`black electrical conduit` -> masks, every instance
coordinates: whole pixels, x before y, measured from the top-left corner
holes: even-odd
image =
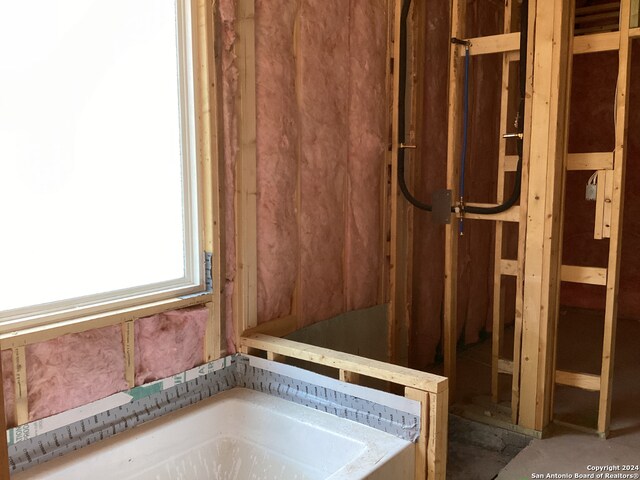
[[[512,207],[519,199],[521,192],[523,145],[524,103],[526,91],[526,60],[528,28],[528,0],[523,0],[521,7],[521,22],[519,76],[519,92],[520,96],[518,112],[516,122],[518,158],[515,183],[510,197],[501,204],[491,207],[478,207],[461,205],[465,212],[488,215],[501,213]],[[400,145],[398,153],[398,179],[400,189],[407,200],[414,206],[421,210],[432,211],[432,206],[422,202],[413,196],[407,186],[405,176],[405,154],[403,146],[405,135],[405,114],[407,63],[407,23],[408,15],[412,0],[404,0],[401,12],[400,27],[399,92],[398,109],[398,136]],[[458,207],[452,206],[450,211],[455,212]]]

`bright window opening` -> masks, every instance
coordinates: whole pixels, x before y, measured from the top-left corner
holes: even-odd
[[[198,218],[189,1],[171,0],[36,0],[0,2],[0,155],[0,318],[4,320],[127,299],[197,290],[202,287]]]

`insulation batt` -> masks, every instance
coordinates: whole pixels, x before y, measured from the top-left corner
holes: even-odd
[[[232,301],[236,267],[235,230],[235,168],[238,149],[238,117],[235,104],[238,90],[238,75],[237,59],[234,49],[236,38],[235,26],[236,14],[236,0],[219,0],[218,5],[220,18],[222,25],[221,32],[222,38],[218,39],[222,44],[222,82],[224,146],[224,207],[225,245],[225,265],[226,281],[224,290],[225,308],[225,329],[227,340],[227,353],[235,353],[234,337],[233,308]]]
[[[387,17],[385,0],[359,0],[350,2],[350,31],[349,46],[350,50],[349,95],[349,145],[347,194],[345,287],[346,291],[347,310],[361,309],[377,303],[382,264],[381,251],[382,222],[380,205],[382,191],[381,176],[384,172],[385,150],[386,105],[384,101],[386,93],[386,63]]]
[[[116,325],[80,333],[67,335],[45,342],[33,344],[26,347],[26,356],[29,414],[30,421],[46,417],[99,399],[128,388],[124,377],[125,365],[121,330],[120,326]]]
[[[48,341],[26,346],[27,385],[29,408],[29,420],[34,421],[99,399],[127,389],[122,332],[118,325],[75,334],[70,334]],[[137,385],[168,376],[193,368],[204,361],[204,337],[209,313],[205,306],[173,311],[140,319],[135,322],[135,368]],[[5,407],[8,425],[15,425],[15,402],[12,357],[12,351],[2,351],[2,360]]]
[[[256,86],[257,112],[257,233],[259,241],[257,245],[258,303],[258,323],[288,315],[291,310],[299,266],[298,255],[291,255],[299,249],[296,196],[298,172],[298,113],[296,97],[288,93],[296,89],[296,69],[293,32],[299,9],[298,3],[287,0],[257,0],[255,5],[256,11]]]
[[[380,302],[379,291],[382,268],[381,193],[386,141],[386,56],[387,14],[385,0],[297,0],[257,0],[255,6],[256,52],[257,166],[257,243],[258,323],[297,313],[302,326],[354,309],[365,308]],[[233,81],[229,77],[225,82],[232,91]],[[235,164],[235,160],[227,158],[227,164]],[[236,135],[231,128],[225,134]]]
[[[349,41],[349,3],[342,0],[302,0],[300,20],[300,77],[301,164],[300,179],[301,205],[300,216],[302,321],[307,324],[326,319],[345,311],[344,270],[346,180],[348,155]]]
[[[135,370],[136,385],[141,385],[148,382],[167,377],[186,370],[203,363],[205,330],[209,313],[206,307],[172,311],[140,319],[135,322]]]

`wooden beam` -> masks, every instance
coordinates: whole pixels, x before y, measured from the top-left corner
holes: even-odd
[[[4,407],[4,388],[0,388],[0,406],[3,406],[0,409],[0,432],[3,432],[0,436],[0,480],[10,480],[10,467],[8,457],[8,448],[6,435],[7,427],[6,415]],[[0,378],[4,378],[2,370],[2,363],[0,360]]]
[[[282,363],[286,363],[286,357],[272,352],[267,352],[267,360]]]
[[[491,390],[493,403],[499,403],[499,362],[504,342],[504,317],[503,313],[504,299],[504,289],[502,279],[504,273],[503,262],[507,261],[503,259],[503,222],[497,221],[495,228],[493,287],[492,327],[492,371]],[[500,111],[500,121],[499,132],[507,132],[509,105],[510,62],[507,54],[502,56],[502,64],[501,96]],[[497,188],[496,200],[500,205],[504,200],[506,153],[506,139],[501,137],[499,143],[498,157]],[[506,2],[504,13],[504,32],[509,33],[511,28],[512,2]]]
[[[516,276],[518,271],[518,261],[516,260],[500,259],[500,271],[501,275]]]
[[[602,20],[615,19],[619,19],[619,11],[615,10],[617,11],[612,11],[581,16],[580,17],[576,16],[576,25],[580,24],[602,21]]]
[[[469,39],[473,46],[470,52],[473,55],[500,53],[509,53],[519,51],[520,36],[519,32],[474,38]],[[617,50],[619,43],[619,32],[605,32],[603,33],[596,33],[578,36],[574,39],[573,54],[580,54],[593,53],[605,51]],[[630,31],[631,39],[640,36],[640,28],[635,28]],[[459,45],[456,49],[462,49]]]
[[[619,32],[607,32],[605,33],[598,33],[579,36],[574,38],[573,54],[583,54],[617,50],[619,43]]]
[[[458,335],[457,326],[457,289],[458,267],[458,222],[453,218],[451,224],[445,225],[445,262],[444,309],[444,375],[450,379],[450,389],[449,398],[451,402],[455,399],[456,383],[456,344]],[[463,75],[464,71],[463,64],[464,60],[458,48],[452,44],[449,53],[448,116],[447,151],[447,174],[446,179],[447,189],[451,190],[453,200],[458,201],[458,189],[459,173],[462,108]],[[450,37],[464,38],[464,22],[466,10],[466,0],[452,0],[450,33]]]
[[[355,373],[422,390],[435,393],[446,391],[448,382],[446,378],[440,376],[414,370],[407,368],[328,349],[300,343],[280,338],[272,337],[260,334],[256,334],[241,338],[240,345],[244,348],[252,348],[318,364]]]
[[[397,132],[394,128],[394,118],[397,111],[396,109],[394,83],[395,77],[393,69],[394,59],[394,36],[396,28],[395,17],[396,0],[387,0],[387,12],[386,71],[386,111],[387,115],[385,128],[390,133],[386,143],[390,146],[385,153],[385,161],[382,166],[381,179],[381,192],[380,215],[382,226],[380,233],[381,257],[381,270],[378,304],[389,304],[391,299],[391,280],[389,268],[391,257],[392,220],[391,218],[392,204],[398,199],[392,196],[392,184],[397,182],[393,174],[393,157],[397,149],[393,147]],[[392,319],[388,312],[389,324]]]
[[[360,379],[360,375],[346,370],[339,370],[339,380],[347,383],[358,384]]]
[[[212,301],[207,303],[209,315],[205,345],[205,360],[209,361],[221,356],[221,346],[223,309],[222,307],[223,289],[225,284],[224,263],[225,240],[222,225],[223,212],[221,207],[223,200],[224,168],[221,76],[221,69],[214,50],[216,10],[211,2],[206,0],[197,0],[197,23],[196,27],[197,55],[197,77],[196,102],[198,119],[197,130],[202,183],[204,212],[204,249],[211,257]]]
[[[13,348],[13,368],[15,392],[15,409],[16,425],[22,425],[28,423],[29,419],[28,398],[27,379],[26,355],[24,346],[22,346]]]
[[[409,227],[409,205],[403,197],[398,185],[398,154],[400,141],[398,137],[399,113],[399,99],[400,77],[399,72],[394,71],[393,82],[392,142],[391,201],[391,223],[390,264],[389,268],[390,278],[390,297],[388,319],[388,342],[389,362],[394,363],[399,363],[401,358],[406,356],[400,353],[407,350],[408,340],[405,334],[409,320],[409,306],[410,301],[408,279]],[[394,21],[394,42],[393,47],[394,65],[398,65],[400,56],[400,25],[402,4],[402,0],[395,0]],[[411,95],[411,82],[407,86],[407,94]],[[410,97],[406,97],[405,102],[410,101]]]
[[[417,440],[415,447],[415,471],[414,478],[419,479],[436,478],[430,475],[428,464],[429,428],[429,418],[430,414],[429,407],[429,393],[413,388],[406,387],[405,390],[405,397],[415,401],[420,402],[420,435]]]
[[[620,0],[615,2],[611,2],[604,4],[594,5],[582,7],[577,7],[575,13],[576,17],[586,15],[614,10],[618,13],[620,6]]]
[[[606,294],[601,379],[598,422],[598,431],[604,435],[608,435],[610,423],[611,401],[611,392],[613,385],[613,370],[615,354],[615,341],[617,324],[618,302],[618,294],[621,256],[625,177],[627,152],[627,132],[628,124],[631,45],[629,26],[628,20],[631,16],[631,7],[630,0],[622,0],[620,13],[619,54],[616,95],[615,144],[615,164],[613,172],[613,194],[611,212],[608,274]]]
[[[185,308],[204,304],[211,301],[212,295],[208,293],[191,297],[181,298],[174,298],[134,307],[126,308],[61,322],[14,331],[10,331],[0,334],[0,348],[5,349],[46,341],[70,333],[77,333],[102,327],[120,324],[127,321],[149,316],[169,310]]]
[[[567,166],[567,170],[571,171],[584,170],[605,170],[613,168],[613,152],[597,152],[593,153],[580,153],[568,154]]]
[[[446,471],[448,447],[448,421],[449,405],[448,392],[446,389],[438,393],[429,393],[429,433],[427,457],[428,469],[428,474],[427,479],[432,479],[446,480]]]
[[[604,170],[604,194],[603,217],[602,234],[603,238],[610,238],[611,234],[611,228],[613,211],[614,193],[614,171],[610,170]]]
[[[531,140],[524,150],[529,149],[530,167],[526,244],[527,257],[525,268],[523,333],[521,359],[520,400],[518,423],[522,427],[542,431],[550,421],[552,404],[551,395],[553,384],[555,337],[559,298],[562,222],[564,199],[564,175],[566,166],[573,31],[573,3],[560,0],[538,0],[529,4],[533,9],[528,16],[535,24],[534,36],[528,40],[535,46],[533,76]]]
[[[135,325],[133,320],[122,323],[121,327],[122,332],[125,366],[125,378],[129,388],[135,387],[135,342]]]
[[[471,42],[470,55],[478,55],[499,53],[503,53],[519,50],[520,35],[519,31],[514,33],[509,33],[487,36],[473,38],[467,39]],[[460,51],[460,55],[464,55],[464,46],[457,46]]]
[[[605,204],[606,177],[606,171],[603,170],[598,171],[597,183],[595,212],[594,229],[594,239],[603,239],[604,212]]]
[[[239,148],[236,167],[235,217],[236,221],[236,279],[234,287],[234,315],[236,323],[236,334],[257,325],[257,230],[256,129],[256,84],[254,0],[239,0],[237,4],[237,22],[238,36],[236,47],[239,75],[239,93],[237,103],[239,113]]]
[[[561,280],[564,282],[580,283],[585,284],[605,286],[607,281],[607,268],[602,268],[578,266],[562,265],[561,274]]]
[[[504,212],[490,215],[482,214],[477,214],[466,212],[464,214],[464,219],[490,220],[491,221],[500,221],[516,223],[520,221],[520,211],[518,206],[514,206]],[[467,203],[466,206],[475,207],[495,207],[497,204],[475,203]]]
[[[556,384],[574,387],[590,391],[599,391],[601,380],[599,375],[588,374],[557,370],[555,380]]]

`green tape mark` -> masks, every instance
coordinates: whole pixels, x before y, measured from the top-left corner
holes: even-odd
[[[126,392],[133,397],[133,400],[137,400],[162,391],[163,389],[163,382],[157,382],[147,386],[142,386],[136,387]]]

